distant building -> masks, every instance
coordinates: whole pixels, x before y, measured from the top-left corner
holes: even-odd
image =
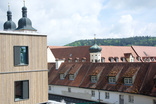
[[[60,68],[58,69],[55,68],[55,64],[49,64],[49,94],[55,96],[60,96],[64,97],[75,98],[83,100],[87,100],[97,102],[111,104],[156,104],[156,72],[155,67],[156,69],[156,63],[123,63],[104,63],[76,62],[78,63],[73,62],[69,63],[70,62],[66,62],[61,64]]]
[[[47,46],[48,62],[48,66],[49,72],[48,76],[49,90],[49,94],[53,96],[57,96],[61,98],[65,98],[67,97],[71,98],[71,101],[74,101],[74,98],[81,100],[86,100],[96,102],[111,104],[156,104],[156,71],[155,69],[156,65],[155,61],[156,57],[156,47],[146,46],[99,46],[95,44],[92,46],[86,46],[72,47],[64,46],[66,47],[60,46]]]
[[[0,85],[0,103],[3,104],[36,104],[43,103],[48,101],[48,79],[47,60],[46,56],[47,54],[45,50],[46,50],[47,46],[47,36],[36,32],[37,30],[32,27],[31,20],[27,18],[27,8],[24,6],[22,9],[22,17],[19,21],[18,23],[18,27],[17,29],[15,24],[12,20],[12,14],[10,10],[9,9],[7,13],[8,19],[4,24],[4,31],[0,31]]]
[[[95,44],[96,45],[90,46],[80,46],[76,47],[70,46],[48,46],[47,49],[47,58],[48,63],[55,63],[57,58],[57,61],[62,60],[64,60],[64,62],[95,62],[99,63],[112,62],[156,62],[156,47],[152,46],[99,46]],[[93,48],[97,48],[97,50],[95,49]]]

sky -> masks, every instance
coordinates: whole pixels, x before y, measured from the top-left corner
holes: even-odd
[[[77,40],[86,39],[93,39],[95,33],[97,38],[123,38],[137,36],[156,36],[156,0],[25,0],[25,4],[27,8],[28,12],[28,17],[32,22],[33,27],[38,30],[39,33],[47,34],[47,44],[54,46],[62,46]],[[12,19],[18,27],[18,21],[22,16],[21,8],[23,7],[23,0],[0,0],[0,31],[2,31],[4,22],[7,20],[6,13],[8,9],[8,2],[10,5],[10,9],[13,15]]]

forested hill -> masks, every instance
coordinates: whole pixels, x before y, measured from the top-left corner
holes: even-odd
[[[156,46],[156,37],[142,36],[138,37],[134,37],[126,38],[116,38],[112,39],[114,38],[110,39],[112,38],[106,39],[96,39],[96,44],[101,45],[105,45],[110,46],[108,45],[115,46],[129,46],[133,45],[142,46]],[[70,43],[64,46],[90,46],[94,44],[94,40],[93,39],[91,40],[80,40]]]

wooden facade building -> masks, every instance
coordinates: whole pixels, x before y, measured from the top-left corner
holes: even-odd
[[[47,36],[45,35],[41,35],[37,33],[29,32],[30,33],[20,32],[15,32],[3,31],[1,32],[0,33],[0,103],[3,104],[37,104],[45,102],[49,101],[48,100],[48,80],[47,59],[47,51],[46,53],[47,45]]]

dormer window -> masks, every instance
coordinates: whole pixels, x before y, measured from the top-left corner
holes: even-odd
[[[145,58],[142,60],[145,62],[148,60]]]
[[[75,80],[74,75],[70,74],[72,75],[69,75],[69,80],[74,80],[74,78]]]
[[[63,80],[64,78],[64,74],[60,74],[60,79]]]
[[[103,56],[101,59],[102,64],[103,63],[105,62],[105,58]]]
[[[72,62],[72,58],[68,58],[68,62]]]
[[[79,58],[77,56],[75,59],[75,62],[79,62]]]
[[[156,61],[155,60],[155,58],[151,58],[152,62]]]
[[[97,76],[91,76],[91,81],[92,83],[96,83],[97,81]]]
[[[86,62],[86,58],[84,56],[82,59],[82,62]]]
[[[137,59],[140,63],[141,60],[141,57],[137,57]]]
[[[113,57],[109,57],[109,61],[112,62],[114,61]]]
[[[117,62],[119,62],[119,58],[117,57],[116,57],[113,59]]]
[[[132,84],[132,78],[124,78],[124,84]]]
[[[126,61],[125,57],[121,57],[121,61],[123,62],[127,62]]]
[[[114,83],[116,82],[116,78],[114,77],[109,77],[109,83],[115,84]]]

